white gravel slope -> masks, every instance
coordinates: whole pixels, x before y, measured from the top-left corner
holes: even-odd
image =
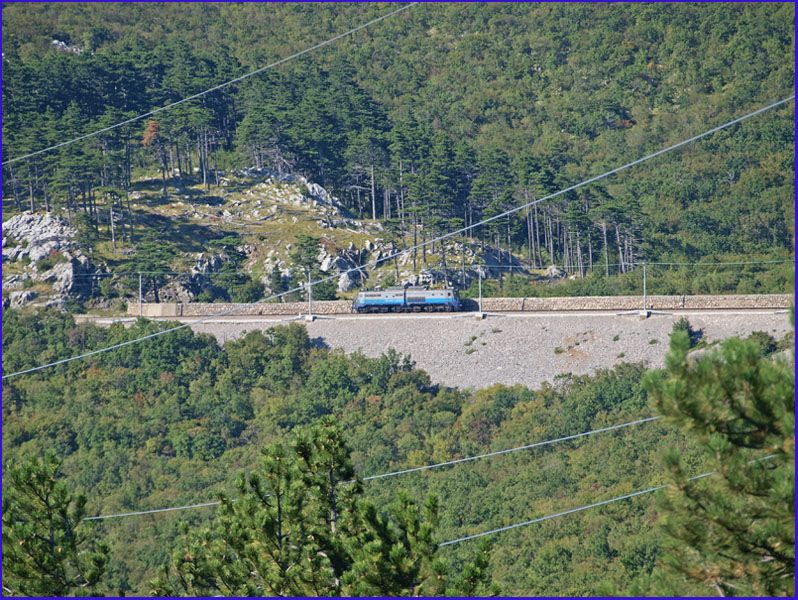
[[[421,315],[322,318],[306,324],[310,336],[322,344],[350,352],[361,350],[368,356],[377,356],[389,348],[411,355],[417,366],[427,371],[434,382],[450,386],[480,388],[496,383],[525,385],[535,387],[564,373],[586,374],[622,362],[644,361],[653,366],[663,365],[672,323],[684,314],[694,328],[702,328],[709,342],[736,335],[745,336],[756,330],[764,331],[779,339],[791,329],[786,311],[708,312],[654,314],[645,321],[637,316],[606,313],[568,313],[506,314],[477,321],[473,316]],[[192,325],[194,331],[214,334],[222,342],[242,335],[246,331],[271,327],[279,323],[278,319],[232,319]]]

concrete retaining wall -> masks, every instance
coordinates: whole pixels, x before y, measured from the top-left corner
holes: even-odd
[[[610,297],[606,296],[596,297],[586,296],[580,297],[525,298],[491,298],[483,299],[483,310],[487,312],[496,311],[540,311],[637,310],[643,308],[642,296],[620,296]],[[788,308],[793,296],[785,294],[771,295],[741,295],[651,296],[647,298],[646,307],[651,310],[746,309],[767,308]]]
[[[297,315],[307,313],[308,306],[306,302],[296,302],[294,303],[254,303],[250,304],[238,303],[174,303],[142,304],[142,317],[207,316],[223,313],[231,315]],[[349,301],[319,301],[313,303],[313,313],[319,315],[349,313],[353,304]],[[139,316],[139,303],[128,303],[128,315]]]
[[[594,310],[613,310],[618,311],[637,310],[642,308],[642,298],[638,296],[587,297],[518,298],[483,298],[483,312],[585,311]],[[648,296],[647,308],[653,310],[759,309],[789,308],[793,300],[792,294],[764,294],[760,295],[708,295],[686,296]],[[173,303],[143,304],[141,308],[142,317],[210,316],[223,312],[230,315],[298,315],[307,313],[307,302],[291,303],[263,303],[245,304],[223,303]],[[351,313],[351,301],[318,301],[313,303],[313,312],[318,315]],[[139,303],[128,303],[128,316],[139,316]],[[477,301],[467,300],[464,307],[468,310],[477,310]]]

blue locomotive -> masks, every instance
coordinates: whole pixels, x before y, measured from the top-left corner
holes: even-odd
[[[391,288],[381,291],[367,291],[358,293],[353,303],[353,312],[359,313],[416,312],[424,311],[429,312],[451,312],[461,310],[462,305],[455,290],[431,290],[425,287],[412,287],[408,286]]]

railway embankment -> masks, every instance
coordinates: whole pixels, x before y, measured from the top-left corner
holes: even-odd
[[[629,311],[643,309],[643,298],[639,296],[586,296],[582,297],[565,297],[483,298],[482,310],[486,312],[552,312],[575,311]],[[299,315],[308,313],[307,302],[238,304],[232,303],[143,303],[140,311],[138,302],[130,302],[128,306],[128,316],[163,317],[204,317],[222,313],[233,316]],[[662,295],[648,296],[645,303],[647,309],[654,310],[784,309],[791,305],[793,296],[788,294],[754,294],[750,295]],[[351,312],[351,301],[313,301],[312,312],[318,315],[346,314]],[[479,307],[477,301],[468,298],[464,303],[465,310],[477,311]]]

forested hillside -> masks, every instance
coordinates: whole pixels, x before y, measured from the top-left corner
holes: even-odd
[[[681,140],[793,93],[794,6],[787,4],[658,4],[644,5],[536,4],[433,4],[415,6],[335,44],[193,101],[56,151],[3,166],[4,210],[58,210],[104,239],[110,204],[123,221],[131,207],[123,201],[138,178],[158,179],[164,198],[187,186],[216,186],[221,171],[252,166],[302,174],[328,188],[351,211],[381,220],[400,248],[475,222]],[[259,4],[9,5],[3,6],[4,161],[172,102],[264,65],[396,8],[386,4]],[[491,246],[511,264],[509,250],[535,267],[556,264],[578,277],[624,274],[643,261],[743,260],[789,257],[793,232],[793,107],[789,105],[610,179],[468,232],[473,241]],[[769,292],[785,284],[764,284]]]
[[[422,506],[428,495],[437,498],[437,517],[423,525],[435,543],[627,494],[656,484],[720,468],[732,478],[748,459],[775,452],[778,470],[766,476],[778,485],[749,499],[751,480],[733,480],[730,486],[743,485],[739,519],[770,497],[764,537],[772,543],[790,525],[791,491],[792,372],[785,359],[772,356],[792,345],[792,338],[777,341],[760,332],[746,344],[733,340],[725,357],[694,372],[676,351],[652,401],[642,382],[645,367],[625,364],[591,377],[568,376],[538,390],[499,386],[474,391],[439,387],[407,358],[390,350],[377,360],[314,347],[303,326],[295,324],[246,335],[221,347],[211,338],[185,330],[3,383],[4,569],[22,566],[18,554],[6,556],[21,516],[12,499],[30,494],[8,471],[47,451],[53,453],[68,491],[86,496],[85,516],[212,502],[221,494],[238,502],[235,480],[269,464],[258,450],[288,443],[329,416],[342,433],[338,442],[317,442],[324,448],[339,447],[337,478],[342,481],[550,440],[664,413],[668,419],[449,467],[362,482],[362,495],[383,515],[403,496]],[[702,577],[662,569],[664,559],[682,556],[685,540],[671,554],[663,547],[670,538],[658,525],[658,504],[646,496],[493,536],[487,549],[474,540],[436,551],[451,573],[486,554],[489,583],[507,594],[568,595],[619,593],[714,594]],[[108,546],[106,571],[97,590],[113,594],[150,592],[231,593],[199,575],[220,572],[212,555],[223,537],[247,532],[247,511],[227,512],[219,509],[226,525],[207,534],[210,543],[183,540],[180,532],[199,533],[217,511],[215,507],[78,523],[83,551]],[[29,313],[11,310],[3,313],[4,373],[141,336],[164,326],[143,321],[131,328],[75,325],[71,317],[52,311]],[[309,450],[299,449],[309,464],[286,481],[297,502],[312,503],[315,477]],[[193,587],[183,588],[174,572],[152,588],[173,555]],[[680,352],[697,339],[687,322],[680,323]],[[662,457],[681,453],[680,469],[670,476]],[[761,551],[778,558],[792,550],[783,546]],[[396,517],[410,526],[413,522],[407,504]],[[790,581],[763,573],[770,585],[789,585]],[[686,373],[690,378],[688,398],[678,397]],[[752,573],[736,584],[750,586],[756,579]],[[341,489],[342,528],[347,490]],[[274,486],[272,476],[263,472],[265,486]],[[713,442],[704,447],[702,427]],[[736,385],[728,379],[731,373],[743,378]],[[287,520],[302,510],[286,509]],[[43,513],[32,523],[46,526]],[[730,409],[725,392],[738,402]],[[253,567],[270,579],[266,567]],[[259,533],[269,542],[269,528]]]
[[[390,347],[377,359],[329,348],[298,323],[250,333],[222,344],[187,327],[127,344],[171,326],[142,319],[105,328],[73,319],[86,298],[252,302],[328,273],[338,276],[382,258],[380,269],[316,287],[313,298],[332,298],[430,273],[427,283],[455,285],[474,295],[476,266],[489,260],[497,280],[484,283],[485,294],[529,295],[638,293],[646,263],[651,293],[787,292],[794,283],[794,103],[789,103],[630,170],[435,244],[419,245],[681,141],[794,93],[794,5],[785,3],[418,4],[353,35],[247,79],[120,127],[109,127],[248,73],[399,8],[393,3],[5,3],[3,10],[3,375],[3,449],[3,595],[414,595],[433,594],[582,595],[794,595],[794,333],[778,340],[763,332],[710,345],[684,318],[674,328],[665,369],[625,363],[590,376],[565,375],[539,387],[446,388]],[[68,282],[74,298],[37,309],[6,308],[6,284],[13,279],[18,300]],[[41,148],[107,127],[98,135],[27,158]],[[198,504],[195,508],[91,520],[84,518]],[[25,374],[20,371],[120,344],[113,349]],[[503,266],[523,269],[523,277],[507,279]],[[183,288],[169,276],[190,272]]]

